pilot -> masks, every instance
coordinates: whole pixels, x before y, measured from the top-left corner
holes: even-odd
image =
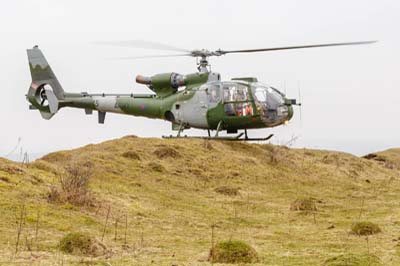
[[[246,116],[249,115],[253,115],[253,109],[251,105],[252,104],[247,104],[246,107],[246,112],[245,110]]]
[[[234,104],[232,103],[227,103],[229,104],[225,104],[225,111],[228,116],[235,116]]]

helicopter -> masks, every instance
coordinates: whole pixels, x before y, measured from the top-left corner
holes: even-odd
[[[114,94],[98,93],[90,94],[86,92],[72,93],[64,90],[43,54],[37,45],[27,51],[30,70],[32,80],[26,98],[30,104],[29,109],[38,110],[44,119],[50,119],[62,108],[66,107],[83,109],[87,115],[91,115],[96,110],[98,114],[98,123],[104,124],[106,112],[116,113],[170,121],[172,125],[172,130],[177,131],[176,135],[162,136],[166,138],[182,138],[187,136],[181,134],[185,129],[194,128],[207,130],[208,136],[191,136],[196,138],[234,140],[241,141],[261,141],[271,139],[272,134],[263,138],[252,138],[248,136],[247,129],[271,128],[288,123],[293,116],[293,106],[302,104],[295,99],[287,98],[285,94],[274,87],[262,83],[255,77],[239,77],[223,82],[219,73],[211,71],[208,59],[234,53],[249,53],[336,46],[371,44],[377,41],[348,42],[280,47],[239,50],[216,50],[212,51],[204,49],[188,50],[158,43],[142,41],[102,42],[106,45],[130,46],[172,51],[181,53],[119,58],[126,59],[160,57],[187,56],[197,58],[197,72],[183,75],[174,72],[157,74],[152,76],[136,75],[136,83],[146,85],[154,94]],[[223,131],[234,136],[222,136],[218,135]],[[239,129],[245,132],[238,133]]]

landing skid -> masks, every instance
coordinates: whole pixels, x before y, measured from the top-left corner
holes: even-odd
[[[206,130],[208,131],[208,136],[181,136],[182,131],[184,130],[185,126],[183,123],[181,123],[178,130],[178,134],[175,136],[171,135],[167,136],[162,136],[162,138],[172,139],[181,138],[194,138],[198,139],[215,140],[239,141],[265,141],[270,139],[273,135],[272,133],[268,136],[264,138],[249,138],[247,133],[247,129],[244,129],[244,132],[241,133],[231,137],[229,136],[219,136],[219,133],[222,129],[223,123],[221,120],[218,124],[215,135],[211,137],[210,129]],[[244,134],[244,138],[242,138],[243,136]]]
[[[180,136],[175,136],[171,135],[167,136],[162,136],[163,138],[170,139],[187,139],[191,138],[196,139],[215,140],[235,141],[266,141],[273,137],[273,133],[268,136],[264,138],[248,138],[247,136],[243,137],[244,134],[245,136],[245,133],[241,133],[235,136],[186,136],[188,135]]]

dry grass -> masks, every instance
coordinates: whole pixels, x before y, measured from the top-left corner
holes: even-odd
[[[393,266],[400,265],[400,250],[398,246],[400,233],[400,174],[396,168],[390,168],[380,161],[364,159],[345,153],[302,149],[298,150],[275,146],[190,139],[168,140],[127,137],[84,147],[75,150],[52,153],[26,167],[0,158],[0,176],[9,181],[0,181],[0,205],[2,213],[0,217],[0,265],[79,265],[83,264],[104,265],[158,265],[162,266],[181,265],[209,266],[207,259],[211,244],[210,224],[214,224],[214,244],[228,239],[240,239],[258,251],[258,260],[251,265],[287,265],[291,266],[334,265],[330,260],[350,261],[342,257],[348,254],[369,254],[379,259],[383,265]],[[91,166],[91,176],[86,191],[96,198],[96,206],[88,208],[65,201],[55,204],[47,201],[47,193],[52,186],[61,193],[60,175],[65,167],[77,162],[81,165]],[[92,257],[83,254],[77,255],[68,253],[61,255],[58,246],[61,239],[70,232],[82,232],[98,239],[104,234],[103,242],[111,252],[103,256]],[[383,229],[381,233],[362,237],[348,233],[354,221],[375,221]],[[26,205],[26,218],[22,228],[18,255],[14,256],[16,233],[16,206]],[[239,194],[233,197],[216,192],[215,187],[241,188]],[[392,150],[383,153],[386,161],[396,163],[400,151]],[[293,211],[288,207],[297,199],[308,199],[310,194],[315,205],[298,201],[293,208],[302,211]],[[40,211],[39,232],[35,238],[38,211]],[[72,182],[72,187],[86,186],[86,182]],[[314,215],[305,215],[302,209],[311,209]],[[179,154],[170,156],[171,149]]]

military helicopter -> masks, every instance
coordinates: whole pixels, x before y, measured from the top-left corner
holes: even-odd
[[[177,135],[163,136],[170,138],[188,137],[182,135],[183,130],[191,128],[204,129],[208,131],[208,136],[198,138],[246,141],[262,141],[271,138],[272,134],[264,138],[250,138],[247,133],[247,129],[254,129],[275,127],[287,123],[293,116],[293,105],[302,105],[294,99],[288,99],[284,93],[273,87],[260,82],[254,77],[239,77],[223,82],[219,73],[211,71],[208,58],[237,53],[249,53],[336,46],[357,45],[375,43],[371,41],[336,43],[280,47],[242,50],[188,50],[157,43],[141,41],[125,41],[104,43],[113,45],[166,50],[182,53],[151,56],[128,57],[120,59],[131,59],[155,57],[188,56],[197,58],[197,72],[184,75],[173,72],[154,75],[150,77],[137,75],[136,82],[147,86],[155,94],[110,94],[100,93],[90,94],[86,92],[77,93],[65,92],[40,49],[36,46],[27,50],[29,64],[32,80],[26,97],[32,110],[38,110],[44,119],[51,119],[62,107],[81,108],[88,115],[92,114],[94,109],[98,111],[98,123],[103,124],[107,112],[139,116],[155,119],[163,119],[171,122],[173,130],[177,130]],[[235,136],[219,136],[220,131],[224,131]],[[237,134],[240,129],[245,131]],[[211,129],[216,132],[211,135]]]

